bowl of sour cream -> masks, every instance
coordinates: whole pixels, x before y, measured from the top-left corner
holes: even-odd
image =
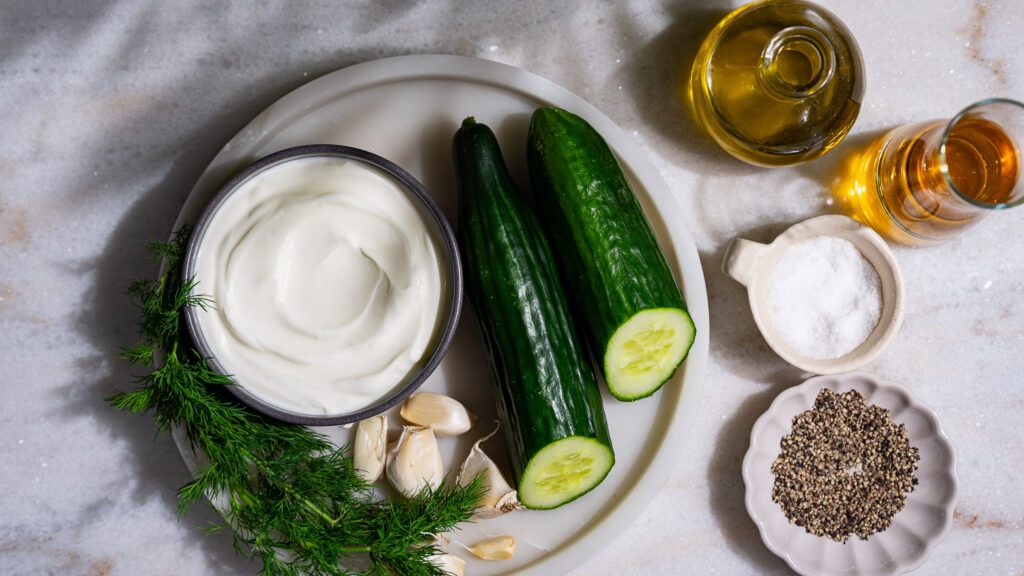
[[[336,145],[309,145],[287,149],[262,158],[235,175],[215,196],[202,213],[191,236],[184,264],[184,277],[194,279],[193,293],[209,299],[208,307],[188,307],[185,320],[196,347],[213,370],[229,376],[236,385],[228,387],[243,403],[276,419],[306,425],[333,425],[359,421],[393,407],[414,391],[439,364],[454,336],[462,301],[462,274],[455,237],[443,213],[418,181],[394,163],[364,150]]]

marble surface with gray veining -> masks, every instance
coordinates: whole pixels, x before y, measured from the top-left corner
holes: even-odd
[[[829,156],[800,168],[765,170],[735,162],[698,134],[679,99],[679,82],[705,32],[736,3],[711,1],[611,2],[142,2],[131,0],[37,0],[0,3],[0,387],[0,573],[22,575],[254,574],[259,566],[236,557],[226,536],[207,537],[197,528],[215,517],[205,505],[177,518],[174,491],[190,478],[169,437],[156,435],[152,420],[115,413],[102,400],[116,388],[130,385],[133,372],[116,358],[117,345],[133,342],[136,314],[124,293],[129,280],[152,271],[144,243],[166,237],[189,189],[219,148],[264,107],[314,77],[362,61],[409,53],[444,53],[476,56],[521,67],[557,82],[590,101],[626,130],[651,158],[685,208],[686,222],[697,242],[708,287],[712,326],[708,386],[699,420],[669,479],[638,520],[574,575],[785,574],[788,568],[762,545],[743,507],[740,464],[753,422],[779,392],[804,377],[770,351],[751,320],[744,290],[718,271],[725,245],[736,235],[765,242],[794,221],[840,209],[829,194],[843,156],[868,136],[906,121],[950,116],[968,103],[990,96],[1024,97],[1024,8],[1017,0],[822,1],[851,28],[863,49],[868,79],[865,105],[852,136]],[[961,493],[952,531],[918,573],[1024,576],[1024,233],[1023,208],[996,215],[956,240],[927,249],[896,248],[906,283],[907,318],[895,342],[866,370],[904,384],[936,410],[958,450]]]

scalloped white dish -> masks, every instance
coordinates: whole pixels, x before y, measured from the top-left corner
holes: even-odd
[[[838,375],[814,377],[781,393],[754,425],[751,435],[751,443],[743,462],[742,473],[746,487],[746,508],[767,547],[786,561],[793,570],[804,575],[882,576],[904,573],[920,566],[937,543],[941,541],[950,529],[958,491],[955,453],[934,412],[898,384],[882,381],[869,374],[856,372]],[[857,389],[867,402],[889,410],[895,423],[905,425],[911,445],[919,449],[920,461],[916,475],[919,483],[907,497],[906,506],[895,515],[889,528],[864,540],[852,536],[845,544],[807,533],[802,527],[789,523],[780,506],[771,499],[774,478],[770,467],[780,451],[780,441],[791,429],[793,417],[812,408],[818,392],[825,387],[839,393]]]

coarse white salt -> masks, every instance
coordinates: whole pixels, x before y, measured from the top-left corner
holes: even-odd
[[[866,340],[880,319],[882,305],[881,282],[877,271],[850,241],[833,236],[820,236],[797,243],[787,249],[771,271],[767,299],[769,317],[776,331],[790,347],[802,355],[815,359],[834,359],[849,353]]]

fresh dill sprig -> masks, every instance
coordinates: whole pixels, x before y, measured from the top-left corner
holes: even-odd
[[[440,576],[445,573],[427,558],[440,552],[433,543],[436,536],[469,519],[484,488],[479,480],[466,487],[448,485],[407,500],[381,500],[374,497],[373,488],[355,473],[350,455],[308,428],[274,421],[252,411],[217,390],[232,382],[209,369],[205,360],[194,349],[181,323],[185,307],[210,305],[205,297],[193,295],[194,281],[182,278],[182,261],[190,230],[185,226],[167,243],[151,243],[149,249],[166,270],[158,280],[134,282],[128,289],[141,308],[139,345],[122,349],[121,356],[130,363],[148,367],[151,372],[139,378],[135,390],[116,393],[108,399],[115,408],[135,413],[152,412],[160,431],[180,426],[204,463],[178,493],[179,514],[205,496],[222,496],[227,505],[221,511],[225,524],[210,526],[209,533],[230,528],[237,553],[262,560],[265,575],[349,576],[358,574],[388,576]]]

